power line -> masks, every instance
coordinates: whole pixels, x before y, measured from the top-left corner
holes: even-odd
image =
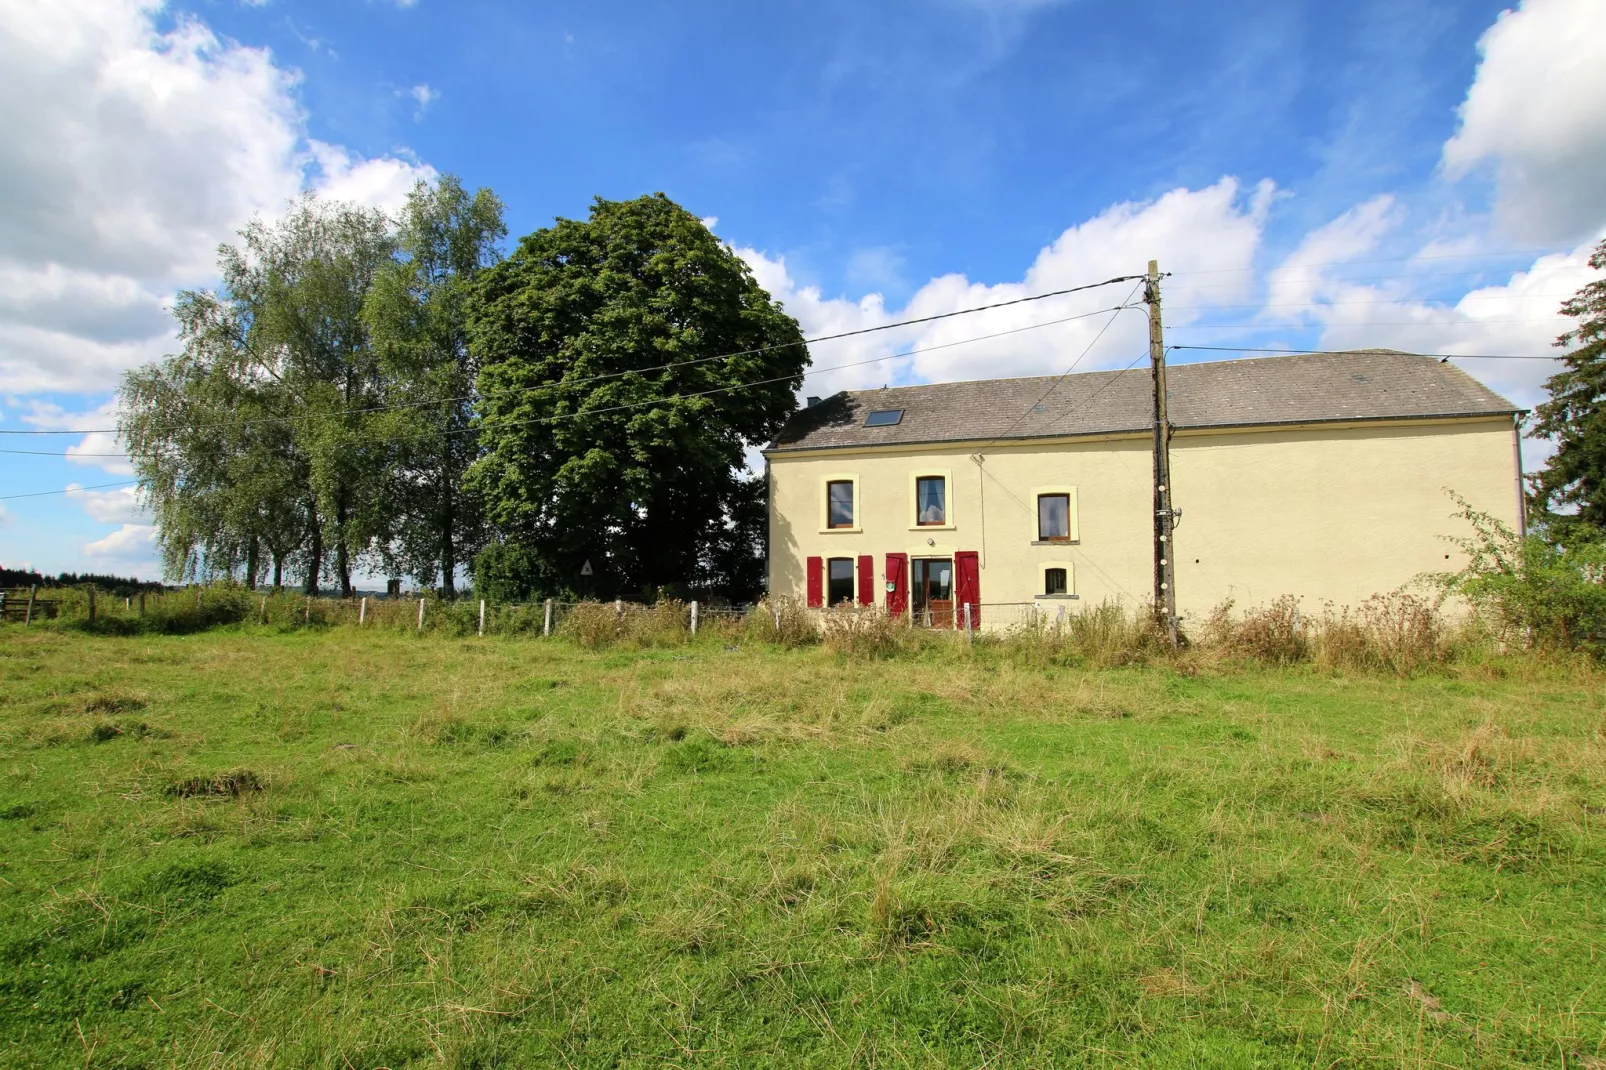
[[[1167,348],[1178,350],[1252,353],[1265,353],[1295,355],[1324,355],[1336,353],[1358,352],[1354,350],[1330,349],[1316,350],[1250,347],[1201,346],[1196,345],[1172,345]],[[1402,352],[1400,355],[1431,357],[1443,360],[1454,359],[1545,360],[1561,360],[1563,356],[1473,354],[1421,353]]]
[[[1332,323],[1266,323],[1244,324],[1191,324],[1170,328],[1173,332],[1208,329],[1217,330],[1308,329],[1316,327],[1434,327],[1446,324],[1417,320],[1415,321],[1367,322],[1354,323],[1346,321],[1336,321]],[[1536,324],[1553,323],[1553,319],[1482,318],[1468,321],[1466,325],[1502,324]]]
[[[1530,249],[1458,254],[1431,254],[1406,257],[1316,262],[1300,262],[1285,264],[1269,269],[1254,267],[1236,268],[1200,269],[1169,272],[1175,275],[1183,275],[1255,272],[1265,270],[1278,270],[1291,267],[1306,267],[1313,268],[1342,266],[1354,264],[1387,264],[1460,259],[1493,259],[1553,255],[1567,255],[1552,249]]]
[[[1116,306],[958,340],[878,356],[855,362],[812,369],[812,373],[823,374],[951,348],[1089,318],[1107,313],[1117,313],[1131,305],[1124,304]],[[596,409],[583,410],[530,420],[505,422],[498,425],[504,427],[563,420],[644,407],[682,399],[701,397],[789,380],[792,374],[763,380],[726,386],[709,390]],[[55,453],[40,451],[0,449],[0,454],[18,454],[64,458],[94,457],[117,458],[128,457],[127,453]],[[411,435],[369,439],[370,442],[397,442],[465,433],[473,428],[465,428],[438,432],[429,431]],[[1102,329],[1094,342],[1103,335]]]
[[[137,480],[127,480],[127,481],[82,487],[76,486],[57,490],[5,495],[0,496],[0,500],[9,500],[63,494],[70,494],[83,491],[96,490],[128,486],[138,482]]]
[[[1000,435],[991,442],[977,449],[989,447],[993,444],[1004,439],[1064,381],[1086,357],[1113,324],[1120,311],[1130,306],[1131,299],[1142,284],[1140,280],[1139,286],[1134,288],[1121,305],[1113,310],[1111,317],[1066,370],[1050,384],[1049,388],[1030,406]]]
[[[1063,296],[1132,280],[1139,277],[1129,275],[1024,297],[809,338],[794,342],[777,343],[743,350],[641,368],[630,369],[544,385],[567,388],[603,380],[753,355],[794,346],[832,341]],[[240,426],[258,423],[282,423],[385,411],[394,411],[474,400],[476,394],[388,406],[375,406],[335,411],[331,413],[300,417],[268,417],[246,420],[231,426]],[[73,434],[118,433],[118,428],[107,429],[33,430],[0,430],[0,434]],[[191,427],[212,426],[200,423]]]

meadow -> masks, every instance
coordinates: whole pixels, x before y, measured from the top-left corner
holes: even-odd
[[[1175,1066],[1606,1067],[1606,678],[1588,662],[1493,655],[1403,673],[1221,660],[1107,667],[1009,644],[939,640],[880,657],[764,643],[730,630],[665,647],[590,649],[574,640],[245,624],[168,636],[0,626],[0,1062],[7,1066],[142,1067]]]

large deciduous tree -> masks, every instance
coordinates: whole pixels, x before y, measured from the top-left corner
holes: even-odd
[[[770,439],[793,409],[808,357],[798,325],[754,279],[742,260],[687,211],[660,194],[627,201],[596,200],[586,221],[565,220],[526,236],[508,259],[483,274],[469,313],[470,341],[480,361],[481,446],[485,453],[470,473],[502,538],[476,559],[476,583],[505,592],[639,593],[655,588],[750,582],[762,512],[752,507],[757,493],[743,463],[746,449]]]
[[[1533,431],[1555,440],[1558,449],[1545,468],[1530,477],[1530,504],[1533,517],[1555,542],[1598,541],[1606,531],[1606,276],[1585,285],[1561,307],[1562,313],[1578,321],[1577,326],[1559,337],[1556,344],[1570,349],[1562,359],[1565,368],[1547,381],[1550,399],[1536,407]],[[1594,249],[1589,264],[1597,270],[1606,270],[1606,240]]]
[[[389,446],[368,432],[368,414],[385,399],[362,311],[368,291],[393,250],[389,224],[379,211],[307,196],[275,222],[254,221],[241,232],[241,245],[220,247],[221,292],[185,294],[177,306],[184,353],[130,374],[123,384],[121,430],[157,525],[168,571],[179,576],[243,571],[254,582],[264,548],[274,561],[276,576],[286,556],[296,557],[307,591],[315,591],[333,548],[333,574],[348,597],[356,559],[387,533],[395,513],[381,486]]]
[[[467,338],[466,302],[477,274],[498,260],[497,242],[505,235],[502,204],[488,188],[469,194],[455,176],[446,175],[433,186],[420,181],[412,191],[398,221],[398,257],[378,273],[364,310],[391,409],[373,420],[375,432],[394,446],[386,477],[387,497],[399,518],[387,548],[394,567],[430,587],[439,576],[443,595],[454,596],[456,572],[484,543],[486,529],[477,496],[466,485],[465,474],[478,452],[473,400],[477,366]]]

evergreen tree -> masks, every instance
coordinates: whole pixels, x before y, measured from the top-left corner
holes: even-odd
[[[1549,400],[1537,406],[1532,427],[1536,433],[1554,439],[1558,449],[1545,468],[1529,477],[1531,517],[1554,542],[1598,541],[1606,531],[1606,276],[1585,285],[1561,307],[1562,313],[1578,321],[1578,325],[1558,338],[1556,345],[1571,348],[1562,359],[1564,368],[1548,380]],[[1596,246],[1589,262],[1592,268],[1606,271],[1606,240]]]

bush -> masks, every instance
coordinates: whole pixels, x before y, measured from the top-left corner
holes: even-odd
[[[754,607],[745,620],[744,631],[747,639],[790,647],[803,646],[819,642],[819,628],[809,610],[795,599],[782,597],[763,600]]]
[[[912,629],[905,617],[894,618],[879,606],[855,607],[844,605],[827,610],[822,616],[820,633],[824,644],[838,653],[857,658],[886,657],[905,647]]]
[[[1049,618],[1045,613],[1033,613],[1007,631],[1003,640],[1003,647],[1017,659],[1029,664],[1046,664],[1072,662],[1102,667],[1142,664],[1169,654],[1168,642],[1154,622],[1152,615],[1143,610],[1129,610],[1118,602],[1107,602],[1066,616],[1063,621]]]
[[[1462,571],[1432,577],[1446,593],[1464,598],[1495,635],[1511,643],[1560,650],[1580,650],[1598,659],[1606,653],[1606,543],[1587,542],[1569,546],[1555,545],[1536,535],[1520,536],[1492,515],[1474,509],[1463,499],[1451,493],[1461,510],[1456,514],[1470,522],[1475,532],[1470,538],[1451,540],[1468,555],[1468,564]]]

